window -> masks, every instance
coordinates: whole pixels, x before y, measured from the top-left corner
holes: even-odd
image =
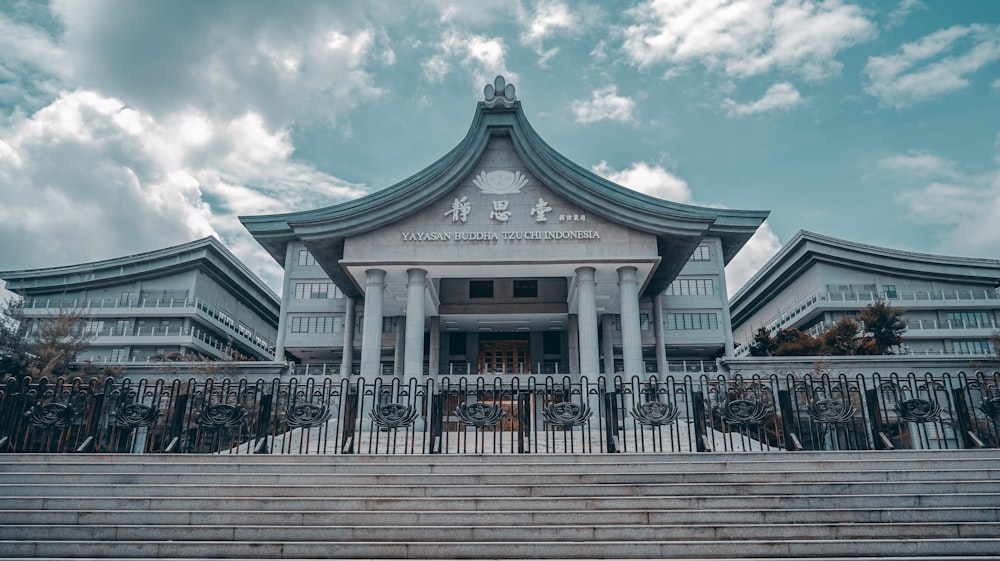
[[[343,320],[343,316],[300,316],[291,318],[291,333],[329,333],[342,332],[344,327]]]
[[[897,290],[895,285],[883,285],[882,289],[884,294],[886,298],[898,298]]]
[[[713,330],[718,329],[718,316],[714,313],[667,313],[667,330]]]
[[[991,315],[988,311],[971,311],[969,312],[951,312],[947,313],[947,319],[950,327],[956,328],[993,327]]]
[[[493,298],[494,294],[494,282],[491,280],[469,280],[469,298]]]
[[[561,338],[562,340],[562,333],[555,331],[548,331],[543,333],[543,354],[548,355],[560,355],[562,351]]]
[[[711,254],[710,249],[708,245],[699,245],[691,256],[689,261],[697,261],[702,262],[711,260]]]
[[[312,266],[316,264],[314,257],[307,251],[309,250],[301,249],[298,251],[297,262],[297,266]]]
[[[716,294],[714,279],[675,279],[667,288],[664,294],[668,296],[710,295]]]
[[[342,292],[336,286],[329,282],[298,282],[294,284],[293,299],[316,299],[343,298]]]
[[[516,298],[534,298],[538,296],[538,285],[537,280],[513,280],[513,296]]]
[[[992,354],[993,350],[989,341],[983,340],[977,340],[973,341],[956,341],[953,343],[954,347],[954,352],[960,354]]]
[[[650,328],[650,315],[645,313],[640,315],[640,330],[644,331],[648,331]],[[621,331],[621,315],[617,314],[615,316],[615,328],[617,331]]]
[[[465,333],[449,333],[449,351],[450,355],[465,355],[467,351],[467,339]]]

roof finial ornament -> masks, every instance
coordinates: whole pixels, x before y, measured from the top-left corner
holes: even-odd
[[[493,84],[487,84],[484,89],[485,99],[485,106],[488,108],[500,107],[509,108],[513,106],[516,100],[515,93],[515,88],[513,84],[507,84],[503,75],[498,75],[495,79]]]

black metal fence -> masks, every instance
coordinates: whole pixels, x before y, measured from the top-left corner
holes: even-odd
[[[726,377],[721,375],[581,379],[546,377],[504,378],[433,378],[403,383],[393,378],[299,378],[249,382],[245,380],[124,380],[104,379],[10,380],[0,387],[0,452],[200,453],[243,454],[505,454],[906,449],[1000,447],[1000,372],[940,376],[920,375]]]

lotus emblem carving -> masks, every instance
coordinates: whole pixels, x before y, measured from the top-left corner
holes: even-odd
[[[519,171],[499,170],[481,171],[473,180],[473,184],[477,186],[483,194],[498,195],[503,195],[520,193],[522,187],[526,185],[528,181]]]

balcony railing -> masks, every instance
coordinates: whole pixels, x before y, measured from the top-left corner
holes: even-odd
[[[1000,294],[994,289],[985,289],[975,290],[936,291],[845,292],[819,292],[803,298],[793,304],[791,310],[784,313],[777,319],[767,324],[769,330],[774,331],[783,327],[793,319],[811,309],[821,302],[846,302],[867,305],[878,301],[899,302],[944,302],[967,301],[1000,301]]]
[[[997,324],[993,319],[985,320],[935,320],[907,320],[907,330],[929,330],[927,329],[942,330],[973,329],[997,329]]]
[[[70,310],[87,316],[97,310],[114,309],[131,310],[157,308],[195,308],[225,327],[254,347],[272,355],[275,351],[275,343],[251,329],[238,323],[234,318],[209,301],[199,298],[194,299],[180,298],[138,299],[71,299],[29,298],[24,303],[24,309]]]

